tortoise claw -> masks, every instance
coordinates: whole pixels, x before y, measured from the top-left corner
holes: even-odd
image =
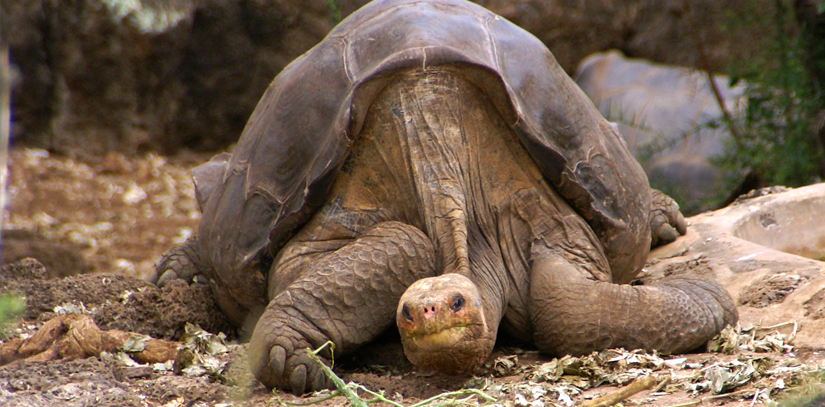
[[[331,387],[331,384],[324,373],[321,369],[316,369],[315,378],[313,385],[313,389],[317,391],[323,389]]]
[[[316,390],[329,388],[331,384],[326,378],[322,370],[311,359],[305,352],[311,345],[303,336],[289,327],[282,324],[274,324],[275,326],[266,334],[262,334],[256,330],[250,343],[250,365],[256,377],[265,385],[270,388],[278,388],[299,395]]]
[[[651,247],[673,242],[681,235],[686,233],[687,224],[683,215],[680,211],[678,203],[667,195],[655,189],[651,189],[651,211],[649,220],[651,231]]]
[[[676,228],[667,223],[664,223],[659,226],[658,230],[654,232],[659,244],[665,244],[670,243],[676,240],[680,235]]]
[[[156,284],[158,287],[162,287],[172,280],[178,279],[178,275],[175,271],[171,269],[166,269],[161,275],[157,281]]]
[[[199,282],[202,271],[198,265],[199,257],[197,250],[197,237],[190,237],[185,243],[164,253],[161,258],[157,261],[156,266],[157,275],[160,276],[155,283],[158,287],[162,287],[170,281],[177,279],[182,279],[188,283]]]
[[[296,395],[300,395],[304,394],[305,390],[310,390],[306,389],[307,375],[307,370],[306,365],[300,364],[293,369],[290,378],[290,385],[292,393]]]
[[[275,345],[270,351],[270,367],[274,374],[280,377],[284,375],[284,371],[286,360],[286,351],[283,347]]]

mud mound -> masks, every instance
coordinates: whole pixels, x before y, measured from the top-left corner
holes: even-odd
[[[785,298],[788,295],[796,289],[802,279],[799,275],[793,274],[780,273],[773,275],[767,276],[753,283],[744,289],[739,296],[738,300],[740,304],[758,308],[762,308],[775,303],[781,303]]]
[[[814,319],[820,319],[825,318],[825,287],[817,292],[814,296],[803,304],[806,311],[806,316],[810,315]]]
[[[4,267],[0,277],[0,292],[10,292],[26,296],[26,318],[43,322],[52,318],[58,313],[79,312],[92,314],[97,325],[102,329],[117,329],[142,333],[157,338],[178,339],[186,322],[197,324],[211,332],[233,333],[232,328],[217,307],[209,286],[200,285],[190,286],[181,280],[171,282],[161,289],[140,279],[123,275],[104,273],[95,273],[50,280],[35,277],[42,272],[42,265],[27,259],[28,265],[17,263]],[[28,274],[20,269],[30,269]]]

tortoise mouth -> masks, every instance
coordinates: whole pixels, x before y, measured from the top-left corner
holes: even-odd
[[[482,324],[464,324],[454,324],[439,330],[426,332],[414,332],[407,334],[402,334],[402,344],[408,359],[416,366],[450,375],[460,375],[471,374],[486,358],[490,351],[490,341],[481,334]]]
[[[419,280],[410,286],[399,301],[396,317],[396,322],[407,358],[416,366],[448,374],[469,374],[486,359],[492,349],[495,338],[495,332],[489,329],[486,322],[480,294],[474,283],[466,277],[456,274],[446,274],[442,276]]]
[[[481,324],[463,323],[459,323],[435,330],[431,329],[424,332],[413,331],[406,333],[406,338],[412,341],[420,347],[425,347],[421,345],[430,345],[426,347],[451,346],[458,342],[467,340],[468,331],[471,327],[480,325]]]

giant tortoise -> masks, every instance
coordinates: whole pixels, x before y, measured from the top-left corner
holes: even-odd
[[[469,374],[488,357],[500,332],[549,354],[581,354],[611,346],[677,352],[693,350],[738,318],[727,291],[713,282],[686,276],[669,277],[652,286],[626,285],[640,272],[653,239],[672,240],[684,232],[685,222],[673,200],[650,188],[644,174],[615,131],[536,38],[486,9],[463,0],[384,0],[370,3],[348,17],[320,43],[283,70],[263,95],[232,154],[222,154],[193,171],[202,216],[197,237],[166,254],[159,264],[162,280],[202,273],[209,281],[223,312],[240,326],[255,324],[250,343],[250,365],[263,384],[299,393],[329,386],[327,379],[303,351],[333,341],[335,357],[350,352],[374,339],[396,321],[407,357],[418,366],[451,374]]]

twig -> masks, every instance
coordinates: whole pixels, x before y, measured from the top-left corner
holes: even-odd
[[[793,321],[790,321],[774,325],[765,327],[757,326],[753,328],[756,330],[768,330],[780,328],[786,326],[791,325],[793,324],[796,328],[797,323],[795,320],[791,320]]]
[[[455,400],[461,404],[470,404],[467,400],[474,396],[478,397],[486,402],[493,402],[497,400],[493,398],[481,391],[476,389],[462,389],[462,390],[440,394],[417,403],[408,407],[423,407],[437,400],[447,398],[456,398],[466,396],[470,396],[463,400]],[[366,401],[369,403],[374,402],[382,402],[390,404],[396,407],[406,407],[391,400],[385,398],[384,394],[371,391],[362,385],[354,383],[349,384],[357,389],[364,392],[374,397],[374,399]]]
[[[369,405],[363,400],[345,384],[341,378],[334,374],[334,372],[319,359],[317,355],[322,349],[329,345],[332,354],[334,344],[330,341],[329,341],[314,351],[307,349],[306,353],[310,358],[324,373],[333,383],[339,393],[345,396],[353,407],[366,407]]]
[[[665,386],[671,382],[671,376],[666,376],[652,391],[651,389],[651,393],[656,393],[662,390]]]
[[[396,407],[404,407],[404,406],[394,401],[388,399],[383,395],[383,391],[381,392],[375,392],[368,389],[362,385],[355,383],[350,382],[350,385],[354,387],[358,390],[360,390],[374,397],[373,399],[367,401],[367,403],[378,402],[384,402],[392,405]]]
[[[436,400],[451,397],[476,396],[482,399],[486,402],[493,402],[497,400],[491,397],[483,392],[477,389],[463,389],[458,391],[446,393],[441,394],[430,398],[408,407],[421,407],[426,405]]]
[[[754,394],[753,398],[750,404],[750,407],[753,407],[758,398],[759,394],[760,396],[761,389],[757,389],[757,390]]]
[[[279,397],[275,397],[280,405],[288,406],[292,406],[299,407],[312,405],[320,403],[339,396],[342,394],[337,390],[333,392],[332,391],[329,395],[307,402],[298,403],[294,402],[286,402],[282,401]]]
[[[793,329],[786,342],[788,344],[793,341],[798,330],[798,323],[794,320],[766,327],[755,327],[754,332],[764,330],[768,330],[780,328],[789,325],[793,324]]]
[[[580,407],[606,407],[614,405],[644,390],[651,388],[657,384],[657,379],[653,376],[647,376],[644,378],[635,380],[631,384],[612,393],[581,404]]]
[[[686,19],[688,31],[695,43],[698,53],[698,66],[705,72],[709,86],[720,110],[722,113],[724,121],[728,128],[736,145],[741,148],[743,141],[742,137],[735,123],[731,114],[727,108],[716,83],[713,73],[711,72],[708,54],[703,39],[694,26],[693,18],[693,14],[688,0],[683,0],[683,8],[688,11]]]
[[[666,406],[669,407],[687,407],[697,405],[707,401],[725,398],[732,397],[737,397],[745,394],[751,391],[747,389],[731,393],[720,394],[712,396],[704,397],[700,399],[689,402],[676,405]]]
[[[706,400],[702,399],[699,399],[701,400],[697,400],[689,402],[676,405],[666,406],[669,407],[685,407],[694,406],[700,404]]]
[[[708,70],[706,70],[707,79],[715,99],[721,111],[725,121],[734,139],[734,142],[741,145],[742,141],[742,137],[737,127],[731,114],[727,108],[716,83],[713,74]],[[703,60],[706,59],[704,47],[699,47],[701,56]]]
[[[401,404],[386,398],[382,392],[375,392],[368,389],[362,385],[354,383],[345,384],[343,380],[339,377],[327,366],[318,358],[317,354],[326,347],[330,345],[330,353],[334,353],[334,344],[329,341],[314,351],[307,349],[306,351],[311,359],[324,373],[333,383],[337,390],[328,396],[306,403],[294,403],[277,401],[283,405],[298,406],[305,406],[318,403],[340,395],[345,396],[353,407],[367,407],[369,403],[380,402],[389,404],[395,407],[406,407]],[[440,394],[410,406],[408,407],[423,407],[432,403],[437,400],[448,398],[457,398],[467,396],[464,400],[452,400],[448,403],[437,404],[436,407],[446,404],[470,404],[469,399],[473,397],[477,397],[486,403],[495,402],[496,399],[477,389],[463,389],[458,391],[445,393]],[[361,391],[373,397],[371,400],[365,400],[357,395],[356,390]]]

